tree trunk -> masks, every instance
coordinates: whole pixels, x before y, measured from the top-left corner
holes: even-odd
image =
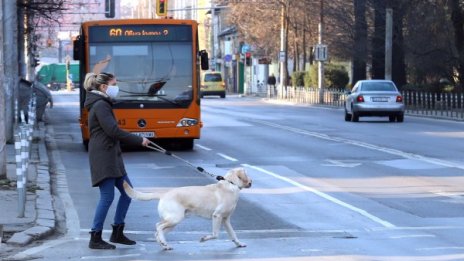
[[[393,7],[393,43],[392,66],[392,79],[399,88],[407,83],[405,59],[404,54],[404,46],[403,25],[404,11],[399,1],[396,1],[396,3]]]
[[[385,25],[386,5],[385,0],[373,0],[374,12],[375,12],[374,25],[374,34],[372,40],[372,69],[371,73],[372,79],[385,79]]]
[[[354,28],[354,44],[352,60],[353,61],[352,74],[352,83],[355,84],[359,80],[366,79],[366,71],[367,49],[367,33],[366,10],[366,0],[354,0],[354,7],[355,21]]]
[[[307,16],[306,15],[304,19],[303,32],[303,41],[302,45],[303,57],[302,71],[306,71],[307,54],[306,39],[306,34],[307,18],[306,18]]]
[[[458,86],[460,86],[461,90],[464,88],[464,10],[461,9],[459,2],[459,0],[448,0],[448,6],[450,10],[451,14],[451,19],[453,24],[454,32],[454,44],[456,49],[457,57],[457,66],[459,82],[458,81]]]

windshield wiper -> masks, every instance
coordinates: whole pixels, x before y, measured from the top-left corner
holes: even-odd
[[[178,102],[164,97],[162,97],[167,95],[161,95],[157,94],[153,95],[142,93],[138,94],[121,95],[120,97],[156,97],[164,101],[168,102],[177,106],[181,106],[182,105]],[[136,100],[132,100],[134,101],[129,101],[132,102],[139,102]]]

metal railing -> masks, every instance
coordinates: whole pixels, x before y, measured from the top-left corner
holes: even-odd
[[[464,93],[439,93],[412,91],[402,91],[406,110],[405,113],[411,115],[464,121]],[[287,88],[278,88],[278,95],[272,95],[268,92],[267,98],[271,99],[282,100],[302,104],[309,104],[329,106],[342,108],[344,105],[346,94],[344,89],[336,89],[326,88],[321,91],[319,88],[315,88],[295,87],[287,86]]]

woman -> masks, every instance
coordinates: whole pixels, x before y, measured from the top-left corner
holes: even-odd
[[[120,141],[129,144],[147,146],[150,142],[148,139],[140,137],[125,131],[119,128],[112,110],[112,98],[116,97],[119,90],[116,84],[116,80],[115,76],[109,73],[88,73],[85,78],[84,87],[87,91],[84,105],[88,111],[88,122],[90,137],[88,150],[91,172],[92,186],[99,187],[100,193],[100,199],[96,209],[92,227],[90,232],[91,236],[89,244],[89,248],[94,249],[115,249],[115,246],[102,240],[102,232],[105,219],[114,198],[114,186],[118,189],[120,194],[114,219],[113,230],[110,238],[110,242],[131,245],[137,243],[129,239],[123,234],[125,217],[131,201],[123,189],[123,181],[126,180],[130,185],[130,181],[127,175],[121,154]]]

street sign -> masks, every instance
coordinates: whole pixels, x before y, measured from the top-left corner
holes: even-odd
[[[250,52],[251,48],[252,47],[246,44],[245,44],[242,46],[241,53],[245,53]]]
[[[280,51],[279,54],[279,61],[281,62],[285,62],[285,52],[284,51]]]
[[[328,54],[327,45],[326,45],[319,44],[315,46],[314,55],[314,59],[317,61],[326,61],[328,58]]]

